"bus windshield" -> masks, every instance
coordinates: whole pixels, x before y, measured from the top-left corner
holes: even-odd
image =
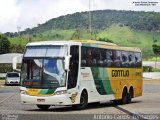
[[[23,59],[22,69],[21,78],[21,82],[22,86],[30,88],[44,88],[46,89],[51,88],[55,88],[65,86],[66,80],[66,74],[64,68],[64,60],[62,59],[56,59],[45,58],[41,59]]]
[[[62,49],[63,48],[59,46],[51,47],[39,47],[35,46],[37,47],[27,47],[23,58],[21,76],[21,85],[28,88],[36,88],[47,89],[51,88],[64,87],[66,84],[66,73],[64,69],[64,59],[66,52],[66,50]]]

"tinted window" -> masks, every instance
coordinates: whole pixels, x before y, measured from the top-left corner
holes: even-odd
[[[135,53],[135,67],[141,67],[142,66],[141,53]]]
[[[81,58],[82,56],[81,65],[83,67],[114,67],[120,67],[124,68],[131,67],[131,68],[140,67],[141,65],[141,54],[139,53],[125,51],[117,50],[106,49],[90,47],[82,47]]]
[[[122,51],[122,52],[122,67],[129,67],[128,52],[124,51]]]
[[[19,74],[17,73],[8,73],[7,76],[10,77],[19,77]]]
[[[129,52],[128,56],[129,64],[130,67],[135,67],[135,63],[136,64],[134,52]]]
[[[87,52],[87,48],[86,47],[82,47],[81,50],[81,66],[86,66],[86,60]]]
[[[104,60],[103,58],[104,64],[104,66],[108,66],[108,67],[112,66],[113,61],[112,60],[112,50],[105,50],[101,53],[103,53],[103,56]]]
[[[112,58],[113,66],[116,67],[121,67],[122,62],[121,59],[121,51],[119,51],[113,50],[112,53]]]

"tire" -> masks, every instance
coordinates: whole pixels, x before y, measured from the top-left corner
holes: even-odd
[[[80,104],[73,106],[74,107],[77,109],[85,109],[87,107],[88,103],[88,96],[87,92],[83,91],[80,98]]]
[[[127,103],[128,95],[127,90],[125,88],[123,91],[121,102],[122,106],[123,105]]]
[[[127,103],[126,101],[127,104],[131,103],[131,100],[132,98],[130,93],[128,93],[127,96]]]
[[[113,100],[113,105],[117,106],[117,105],[121,104],[121,100]]]
[[[133,89],[130,89],[130,90],[128,94],[127,100],[127,104],[131,103],[131,101],[133,97]]]
[[[51,106],[49,105],[37,105],[38,108],[42,110],[46,110]]]

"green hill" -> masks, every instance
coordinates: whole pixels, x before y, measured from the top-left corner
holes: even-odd
[[[92,28],[97,30],[103,30],[109,27],[113,24],[119,24],[123,25],[128,26],[132,29],[136,30],[149,31],[160,31],[160,13],[158,12],[154,12],[134,11],[129,11],[107,10],[99,10],[95,11],[91,11]],[[37,27],[31,28],[33,29],[28,28],[24,31],[21,32],[21,34],[28,34],[33,35],[44,32],[50,30],[55,30],[60,29],[64,30],[69,29],[88,29],[89,23],[88,12],[83,12],[79,13],[76,13],[58,17],[59,18],[54,18],[48,21],[43,24],[38,24]],[[17,33],[14,33],[13,36],[17,35]]]
[[[101,10],[97,11],[93,11],[91,12],[92,16],[92,39],[97,40],[101,39],[102,40],[111,40],[119,45],[124,46],[132,46],[141,48],[142,51],[145,58],[153,56],[152,45],[153,44],[160,44],[160,13],[156,12],[144,12],[128,11],[106,10]],[[86,39],[90,39],[89,35],[88,24],[88,12],[82,12],[80,13],[76,13],[55,18],[52,19],[43,24],[39,24],[37,27],[30,29],[28,28],[24,31],[20,32],[21,36],[22,37],[18,37],[18,33],[6,33],[6,34],[9,38],[10,42],[13,44],[19,44],[24,46],[29,42],[33,41],[50,40],[57,40]]]
[[[92,39],[101,39],[99,38],[111,40],[115,43],[121,46],[125,46],[138,47],[142,50],[143,54],[144,57],[146,58],[150,57],[154,55],[152,49],[152,45],[155,44],[160,44],[160,33],[158,32],[139,31],[134,31],[136,30],[131,29],[127,26],[121,26],[118,24],[113,24],[108,28],[104,30],[97,30],[95,34],[92,34]],[[88,30],[83,29],[75,30],[77,29],[63,30],[58,29],[60,30],[52,30],[46,31],[42,33],[35,35],[37,36],[32,37],[31,41],[53,40],[58,40],[85,39],[89,39],[89,37]],[[28,43],[29,41],[29,36],[25,35],[20,38],[16,37],[12,38],[10,38],[10,42],[13,44],[20,44],[24,45]]]

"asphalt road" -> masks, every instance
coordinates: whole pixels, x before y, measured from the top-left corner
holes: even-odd
[[[84,110],[76,110],[69,106],[70,107],[62,106],[52,106],[49,110],[45,111],[40,110],[34,105],[22,105],[20,102],[19,90],[19,86],[5,86],[1,88],[0,89],[0,120],[62,120],[60,119],[67,120],[76,120],[81,119],[79,120],[87,119],[85,120],[94,119],[96,120],[101,119],[148,119],[148,117],[154,118],[156,119],[160,119],[160,116],[156,115],[160,113],[160,84],[154,85],[148,84],[144,84],[143,89],[143,96],[136,98],[134,98],[131,104],[121,105],[116,106],[111,102],[104,103],[95,106],[91,105],[86,109]]]

